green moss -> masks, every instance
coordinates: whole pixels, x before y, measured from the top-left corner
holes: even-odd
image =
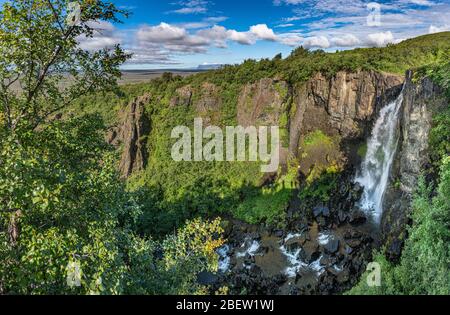
[[[295,189],[297,185],[297,166],[291,165],[286,175],[281,176],[272,187],[267,187],[256,189],[251,189],[246,192],[246,195],[242,203],[232,211],[233,215],[237,218],[252,224],[265,223],[270,226],[284,227],[285,221],[286,211]]]
[[[319,173],[312,172],[308,178],[306,183],[304,187],[300,190],[299,196],[301,200],[306,201],[319,202],[317,201],[327,202],[330,200],[332,192],[336,190],[338,185],[339,171],[337,168],[331,167],[326,170]]]
[[[323,146],[328,147],[333,146],[333,139],[325,134],[324,132],[320,130],[316,130],[306,136],[303,142],[304,150],[307,151],[310,147],[315,146]]]
[[[366,144],[364,144],[359,147],[357,152],[358,156],[362,158],[363,160],[366,157],[368,149],[368,145]]]

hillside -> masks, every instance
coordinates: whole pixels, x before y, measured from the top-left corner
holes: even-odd
[[[280,54],[271,59],[253,60],[187,76],[166,73],[147,82],[115,85],[115,78],[127,56],[118,46],[113,56],[81,54],[71,63],[72,54],[59,60],[62,78],[68,62],[75,74],[82,65],[91,82],[75,75],[75,85],[64,94],[59,90],[57,76],[46,80],[37,73],[36,91],[29,90],[32,84],[23,84],[25,94],[3,88],[1,96],[17,107],[12,115],[8,102],[4,101],[0,118],[0,201],[7,206],[0,213],[0,294],[258,294],[333,294],[349,293],[407,294],[450,294],[448,277],[449,201],[449,161],[450,31],[416,38],[383,48],[366,48],[330,53],[297,48],[285,59]],[[252,126],[280,126],[280,164],[275,172],[261,173],[262,162],[177,161],[171,156],[175,141],[171,136],[174,128],[184,126],[192,132],[196,118],[202,118],[203,127]],[[385,282],[379,288],[367,287],[365,277],[367,265],[374,260],[382,266]],[[77,42],[73,36],[66,50],[75,54]],[[118,12],[99,11],[108,19]],[[53,33],[52,24],[42,37]],[[2,73],[11,81],[7,66]],[[135,73],[124,80],[135,80]],[[47,12],[50,21],[54,13]]]
[[[419,37],[383,48],[371,48],[331,53],[296,49],[285,60],[280,57],[258,61],[249,60],[241,64],[183,78],[169,74],[147,83],[122,87],[119,95],[95,96],[82,99],[74,111],[100,111],[112,127],[107,139],[117,147],[125,148],[121,163],[122,174],[128,178],[129,189],[148,189],[146,204],[153,204],[144,214],[140,228],[143,233],[159,237],[190,218],[223,216],[232,220],[236,219],[255,226],[245,228],[258,231],[263,238],[275,230],[302,230],[301,226],[312,225],[309,210],[321,205],[331,208],[333,219],[319,222],[319,229],[329,229],[335,221],[344,223],[358,221],[359,212],[341,213],[337,209],[353,208],[357,201],[351,181],[367,150],[367,140],[374,122],[381,108],[396,98],[402,88],[405,72],[413,68],[418,75],[448,60],[450,55],[450,32]],[[259,172],[259,163],[195,162],[175,163],[170,156],[171,145],[170,132],[175,126],[193,126],[193,117],[202,117],[206,125],[228,126],[233,125],[280,125],[282,138],[282,164],[279,172],[268,177]],[[353,261],[366,260],[372,246],[365,231],[357,228],[361,242],[369,244],[357,250]],[[392,222],[387,225],[385,238],[392,242],[405,230],[404,217],[400,230]],[[233,242],[239,242],[242,233],[233,229],[227,232]],[[355,278],[351,276],[349,282],[344,281],[332,290],[348,289]],[[136,140],[132,141],[122,134],[129,134],[138,131]],[[132,126],[149,125],[147,129],[128,129]],[[393,254],[398,256],[402,248],[396,248]],[[119,120],[127,115],[135,120]],[[362,273],[362,265],[352,267]],[[347,189],[339,188],[344,181]],[[139,156],[139,160],[133,160],[133,156]],[[133,169],[132,174],[125,170]],[[141,108],[139,114],[134,110]]]

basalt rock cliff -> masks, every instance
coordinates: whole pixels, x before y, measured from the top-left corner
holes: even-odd
[[[121,123],[110,131],[107,136],[107,142],[117,147],[122,147],[122,153],[119,168],[121,174],[123,178],[127,178],[135,172],[145,169],[148,159],[147,138],[151,130],[151,123],[150,116],[147,114],[144,106],[150,102],[151,96],[147,94],[136,98],[133,101],[120,111],[119,115]]]
[[[406,75],[406,83],[403,91],[404,97],[402,108],[402,113],[399,125],[400,139],[399,147],[393,168],[390,175],[390,185],[386,192],[381,229],[382,240],[386,247],[386,254],[392,261],[397,261],[400,257],[404,242],[407,237],[407,228],[410,220],[411,210],[411,199],[417,187],[420,176],[425,175],[430,166],[429,143],[429,136],[432,125],[432,114],[448,105],[444,92],[428,78],[424,78],[415,83],[413,71],[409,71]]]
[[[243,86],[236,101],[236,123],[243,126],[278,125],[286,130],[288,134],[281,156],[285,163],[289,156],[294,157],[298,156],[300,139],[307,134],[319,129],[331,136],[338,136],[342,141],[341,146],[348,161],[358,160],[357,148],[366,138],[376,114],[385,103],[399,94],[404,80],[401,76],[371,71],[347,72],[342,71],[330,78],[319,73],[305,83],[293,85],[276,78],[266,78]],[[145,146],[145,140],[151,130],[149,116],[145,114],[144,105],[150,101],[150,95],[144,95],[132,101],[120,114],[122,123],[110,133],[109,142],[115,144],[121,143],[124,145],[120,168],[122,175],[127,178],[135,171],[141,170],[146,166],[148,156]],[[223,102],[220,88],[206,81],[201,87],[196,89],[189,85],[177,89],[170,101],[170,107],[181,106],[192,107],[198,116],[203,117],[205,125],[218,123]],[[357,145],[347,145],[355,141]]]

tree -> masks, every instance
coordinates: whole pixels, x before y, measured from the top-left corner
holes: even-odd
[[[88,51],[80,48],[79,41],[85,38],[92,38],[96,32],[101,32],[100,25],[94,21],[113,22],[120,22],[120,16],[127,16],[127,12],[116,8],[113,4],[98,0],[80,0],[75,2],[67,0],[18,0],[5,3],[0,13],[0,96],[4,126],[9,133],[16,133],[17,129],[33,130],[54,114],[66,107],[81,95],[91,92],[114,87],[117,79],[120,75],[119,66],[129,57],[119,45],[111,49],[103,49],[95,51]]]

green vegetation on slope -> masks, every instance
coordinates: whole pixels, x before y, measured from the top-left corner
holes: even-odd
[[[72,111],[77,112],[81,109],[85,112],[100,111],[107,121],[112,124],[119,108],[134,98],[145,93],[152,95],[152,101],[147,107],[147,112],[151,113],[152,131],[148,141],[150,160],[147,169],[130,180],[130,188],[147,187],[149,198],[148,204],[151,204],[146,225],[142,229],[157,234],[169,231],[189,218],[199,215],[231,214],[252,223],[265,222],[276,225],[281,223],[287,201],[293,191],[289,188],[278,191],[259,188],[262,179],[258,163],[208,163],[204,162],[174,163],[169,155],[173,141],[169,138],[172,128],[179,125],[192,127],[193,118],[199,115],[194,108],[185,106],[171,106],[171,101],[177,94],[177,89],[188,86],[194,91],[200,92],[205,82],[213,84],[217,87],[216,95],[222,102],[213,117],[214,124],[221,126],[236,125],[238,97],[244,85],[268,77],[281,78],[292,84],[299,84],[309,79],[315,72],[320,71],[330,76],[341,70],[354,70],[365,69],[402,73],[409,69],[435,63],[450,57],[450,32],[424,36],[383,48],[371,48],[329,53],[298,48],[286,59],[277,58],[258,61],[248,60],[241,64],[182,78],[167,74],[146,84],[142,84],[122,87],[122,93],[118,95],[90,95],[83,98]],[[333,163],[324,163],[318,166],[313,163],[304,163],[303,169],[311,168],[310,182],[317,181],[303,191],[303,197],[318,196],[323,200],[327,200],[335,175],[339,170],[339,157],[335,155],[334,146],[321,145],[319,136],[318,145],[307,145],[304,154],[311,156],[311,160],[315,159],[315,151],[320,153],[322,148],[326,149],[323,156],[329,155],[333,156]],[[281,119],[282,123],[287,121],[287,113]],[[284,144],[289,135],[283,134]],[[193,92],[194,97],[201,94]]]
[[[100,95],[100,91],[115,90],[120,65],[128,58],[119,45],[112,50],[102,50],[94,53],[78,49],[78,36],[93,36],[89,21],[96,20],[116,22],[124,12],[107,1],[78,1],[83,8],[80,25],[70,26],[59,21],[67,21],[67,8],[70,0],[18,0],[5,3],[0,11],[0,288],[0,294],[205,294],[207,289],[198,283],[197,276],[201,271],[216,271],[218,258],[215,250],[222,244],[220,220],[191,220],[173,232],[156,239],[141,231],[144,191],[129,192],[118,176],[116,153],[104,143],[105,127],[97,109],[112,123],[115,116],[109,114],[126,96],[112,98],[112,94]],[[81,95],[90,93],[90,99],[100,105],[78,103],[80,112],[74,112],[75,116],[59,121],[51,118]],[[67,75],[68,71],[74,76],[72,84],[61,88],[59,84]],[[22,93],[17,93],[11,86],[15,81],[23,87]],[[129,92],[134,93],[131,86]]]
[[[57,21],[66,19],[68,0],[18,0],[4,6],[0,13],[0,50],[2,57],[0,64],[0,205],[0,294],[199,294],[209,292],[196,281],[200,271],[217,271],[217,248],[223,244],[221,221],[213,218],[220,214],[230,214],[250,222],[278,225],[284,221],[285,210],[296,186],[297,165],[290,165],[286,174],[276,177],[274,187],[262,187],[258,163],[175,163],[170,156],[172,141],[169,137],[172,128],[179,125],[191,126],[195,111],[187,106],[172,106],[171,101],[179,88],[188,85],[199,91],[205,82],[216,84],[222,104],[215,118],[220,125],[235,125],[238,97],[243,85],[267,77],[284,79],[291,84],[303,83],[318,71],[331,75],[340,70],[372,69],[397,72],[448,58],[449,33],[426,36],[382,49],[366,49],[330,54],[320,51],[311,52],[300,48],[284,61],[278,56],[272,60],[253,61],[185,78],[166,75],[149,83],[115,89],[120,64],[128,57],[118,45],[115,50],[92,53],[78,50],[77,37],[92,34],[87,22],[93,20],[117,21],[119,15],[126,13],[103,1],[80,1],[83,6],[82,25],[70,32]],[[400,283],[405,286],[410,281],[418,288],[415,292],[445,292],[448,237],[449,161],[445,159],[442,169],[442,181],[437,195],[431,203],[426,192],[416,202],[416,226],[405,254],[404,269],[415,270],[415,258],[419,257],[418,273]],[[117,113],[123,105],[146,92],[153,96],[147,108],[152,124],[152,132],[148,139],[150,158],[149,167],[126,183],[120,181],[116,169],[116,152],[104,144],[105,121],[108,127],[117,123]],[[312,171],[306,198],[327,199],[337,171],[333,163]],[[318,131],[305,139],[305,158],[322,149],[333,150],[333,141]],[[62,92],[58,82],[68,71],[75,77],[75,83]],[[18,95],[7,82],[19,80],[25,92]],[[433,275],[433,290],[420,282],[420,276]],[[435,132],[436,155],[447,149],[438,145],[444,133]],[[48,120],[61,109],[66,115],[64,120]],[[43,62],[53,75],[41,72]],[[442,127],[446,120],[437,118],[437,125]],[[441,69],[436,69],[436,76],[442,76]]]
[[[431,198],[431,189],[425,185],[424,180],[420,182],[419,189],[413,201],[413,217],[414,225],[410,228],[408,237],[399,265],[394,265],[387,261],[384,255],[378,253],[374,260],[380,264],[382,273],[381,287],[369,287],[366,282],[367,275],[363,275],[360,284],[351,290],[349,294],[390,295],[420,295],[429,294],[450,295],[450,231],[449,227],[450,209],[450,202],[448,197],[450,193],[450,158],[446,157],[442,162],[440,184],[437,190],[437,196]]]

